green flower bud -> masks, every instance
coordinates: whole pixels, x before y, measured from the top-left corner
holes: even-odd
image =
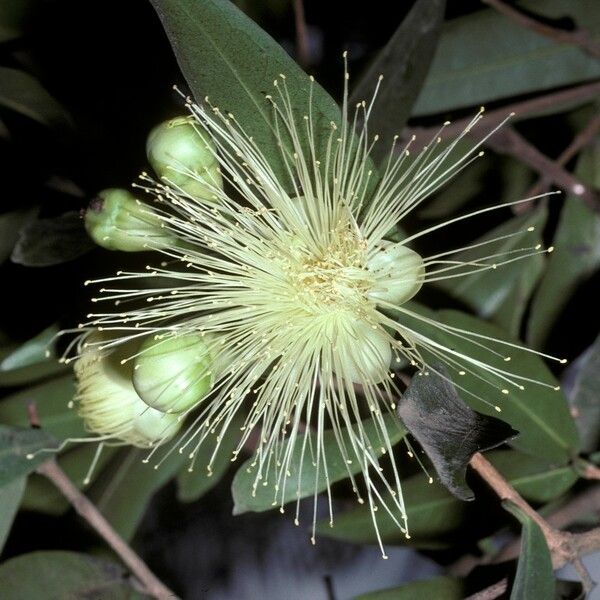
[[[179,336],[168,337],[152,336],[143,343],[135,362],[133,377],[133,384],[138,394],[149,406],[164,412],[181,412],[195,405],[210,391],[213,383],[214,363],[209,338],[196,334],[187,334]]]
[[[163,247],[174,243],[174,238],[168,233],[159,217],[151,208],[135,198],[128,190],[115,188],[101,191],[96,198],[92,200],[85,214],[85,228],[92,239],[99,245],[110,250],[119,250],[133,252]]]
[[[344,337],[344,344],[338,342],[337,351],[340,363],[335,369],[336,373],[345,379],[357,383],[362,383],[366,382],[375,383],[382,381],[386,376],[389,370],[392,358],[392,352],[389,336],[379,329],[374,329],[367,323],[357,320],[351,327],[352,337]]]
[[[193,119],[188,117],[181,117],[164,122],[153,129],[147,138],[146,151],[148,160],[159,177],[166,179],[192,196],[209,200],[214,199],[213,187],[222,188],[222,178],[220,173],[214,145],[206,132],[201,131],[199,124]]]
[[[425,272],[424,261],[420,255],[406,246],[385,241],[383,248],[370,259],[367,266],[376,278],[376,283],[368,294],[372,298],[397,305],[407,302],[419,291],[422,285]]]
[[[122,364],[121,360],[125,355],[123,349],[104,357],[99,350],[89,346],[74,365],[77,382],[76,400],[79,413],[89,431],[100,436],[114,438],[138,447],[148,447],[158,445],[172,438],[180,428],[181,423],[176,415],[166,414],[150,407],[140,399],[133,386],[132,381],[133,370],[131,361]],[[103,338],[96,337],[89,339],[98,342]]]

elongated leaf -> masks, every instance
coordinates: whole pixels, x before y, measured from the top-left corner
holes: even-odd
[[[503,316],[507,319],[512,311],[522,316],[528,297],[514,297],[515,290],[519,289],[524,292],[522,277],[532,278],[532,272],[539,270],[539,262],[532,260],[536,257],[529,257],[499,267],[482,270],[467,277],[459,277],[438,281],[436,285],[475,310],[479,316],[493,319],[505,306]],[[547,209],[541,206],[529,214],[511,219],[490,231],[484,236],[474,241],[474,243],[488,242],[499,237],[512,236],[505,239],[490,243],[482,247],[464,251],[451,258],[467,263],[476,261],[486,256],[506,254],[505,260],[500,256],[480,262],[497,263],[515,258],[515,254],[507,254],[517,249],[528,248],[533,249],[542,242],[541,233],[547,218]],[[530,283],[528,278],[525,284]],[[521,302],[516,304],[518,298]]]
[[[434,53],[445,9],[445,0],[417,0],[403,21],[361,79],[352,95],[351,104],[370,98],[373,92],[374,86],[380,74],[385,77],[369,122],[372,130],[383,136],[384,143],[376,147],[385,153],[386,149],[385,141],[390,141],[394,134],[401,133],[410,114],[413,104],[419,93]]]
[[[427,115],[472,106],[517,95],[550,89],[600,77],[600,63],[574,46],[566,44],[557,44],[547,38],[520,26],[491,8],[446,22],[443,28],[436,53],[423,89],[413,110],[413,116]],[[591,32],[596,40],[600,36],[600,17],[595,0],[572,2],[568,0],[524,0],[518,4],[524,8],[551,18],[571,17]],[[555,110],[563,110],[558,105]]]
[[[368,593],[357,596],[354,600],[422,600],[426,599],[445,600],[461,600],[464,596],[463,590],[464,586],[462,582],[456,578],[439,576],[423,581],[414,581],[398,587]]]
[[[310,82],[308,78],[277,43],[228,0],[203,0],[199,2],[184,0],[151,0],[168,35],[182,71],[197,101],[203,101],[205,96],[223,111],[230,111],[265,155],[269,164],[282,183],[289,182],[288,177],[275,134],[272,110],[265,95],[272,94],[275,100],[279,96],[272,83],[283,74],[291,102],[301,130],[302,117],[309,111]],[[339,124],[340,112],[334,100],[316,83],[313,92],[312,109],[315,125],[317,156],[323,156],[332,121]],[[284,137],[283,141],[289,152],[289,139]]]
[[[35,402],[42,427],[55,437],[62,440],[75,437],[81,437],[86,435],[82,420],[75,411],[67,406],[73,398],[75,391],[75,383],[72,375],[67,375],[40,384],[11,395],[0,401],[0,422],[25,427],[28,423],[27,405],[31,402]]]
[[[15,517],[19,507],[25,486],[26,480],[25,476],[14,480],[0,488],[0,554],[1,554]]]
[[[10,427],[0,424],[0,487],[19,479],[31,472],[42,462],[47,459],[49,455],[45,453],[39,453],[29,459],[30,455],[41,449],[48,449],[56,447],[56,441],[48,434],[41,430]]]
[[[70,505],[57,488],[44,477],[34,473],[28,477],[27,484],[22,501],[22,509],[31,510],[53,515],[59,515],[67,511]],[[56,459],[59,465],[73,483],[80,489],[85,490],[91,483],[85,483],[84,478],[88,475],[97,447],[97,443],[85,443],[72,448],[60,454]],[[90,482],[94,481],[117,452],[117,448],[104,448],[92,473]]]
[[[6,371],[28,366],[46,360],[47,358],[47,352],[51,352],[52,342],[59,330],[58,325],[52,325],[33,338],[24,343],[24,344],[3,359],[0,363],[0,371]]]
[[[22,34],[23,23],[33,0],[13,0],[10,2],[4,2],[0,4],[0,44],[18,37]]]
[[[127,574],[121,566],[83,554],[73,552],[51,551],[44,551],[21,555],[6,562],[0,566],[0,585],[3,600],[20,600],[31,599],[58,600],[91,598],[104,598],[112,600],[142,600],[148,597],[133,590],[127,582]]]
[[[318,492],[327,489],[327,481],[322,464],[318,465],[314,464],[308,449],[302,461],[303,436],[298,436],[292,454],[284,491],[275,487],[277,478],[274,474],[268,485],[256,485],[256,472],[253,466],[254,458],[247,460],[237,471],[232,484],[232,493],[234,501],[234,515],[249,511],[258,512],[272,509],[274,505],[279,505],[311,495],[315,492],[315,482],[317,478],[317,467],[320,471],[316,487]],[[326,430],[323,434],[323,452],[327,465],[327,472],[330,484],[348,477],[361,471],[361,461],[352,455],[350,465],[344,458],[340,450],[338,441],[333,430]],[[363,425],[366,437],[371,441],[373,452],[379,456],[384,453],[381,447],[379,425],[374,419],[363,420]],[[394,445],[404,437],[406,430],[394,415],[385,415],[384,420],[390,441]],[[352,448],[346,427],[341,433],[347,448]],[[315,444],[313,432],[312,440]]]
[[[529,343],[536,347],[542,347],[551,331],[553,325],[579,284],[584,281],[600,267],[600,218],[577,197],[567,197],[561,215],[554,241],[555,251],[550,257],[546,270],[533,301],[527,335]],[[583,182],[600,190],[600,140],[583,152],[578,162],[576,173]]]
[[[93,248],[94,244],[85,231],[82,220],[78,212],[72,211],[57,217],[32,220],[20,231],[19,238],[11,254],[11,260],[16,263],[31,267],[40,267],[56,265],[78,258]]]
[[[461,367],[449,369],[449,373],[457,387],[459,395],[475,410],[498,417],[507,422],[521,434],[510,443],[516,448],[548,460],[567,462],[577,453],[580,443],[577,430],[564,396],[560,390],[553,389],[559,384],[540,357],[523,349],[513,348],[495,340],[502,340],[514,343],[503,331],[491,324],[457,311],[424,312],[423,307],[418,307],[418,311],[428,315],[429,323],[402,315],[397,321],[430,338],[449,349],[440,352],[459,361],[465,375],[460,375]],[[519,388],[483,367],[468,364],[458,353],[469,356],[503,371],[524,390]],[[458,329],[458,335],[442,332],[438,324]],[[484,337],[464,338],[462,331]]]
[[[35,211],[31,209],[24,209],[1,214],[0,217],[0,263],[4,262],[10,255],[18,238],[21,227],[30,219],[34,216]]]
[[[569,384],[568,396],[582,440],[582,451],[591,452],[597,449],[600,441],[600,335],[594,343],[569,369],[567,373],[567,378],[572,380]]]
[[[63,108],[43,87],[38,80],[23,71],[6,67],[0,67],[0,106],[7,107],[48,126],[58,126],[65,127],[71,124],[70,118]]]
[[[465,404],[458,395],[452,383],[433,372],[426,371],[416,374],[401,398],[398,408],[398,413],[403,422],[422,447],[433,464],[443,485],[454,495],[462,500],[474,500],[474,495],[465,480],[467,467],[473,455],[477,452],[487,450],[498,446],[518,434],[509,425],[499,419],[478,413]],[[446,370],[442,367],[438,370],[446,377]]]
[[[128,540],[132,538],[144,514],[148,504],[155,492],[174,476],[189,459],[186,455],[175,450],[159,465],[161,455],[159,452],[149,464],[142,461],[148,456],[149,451],[135,448],[124,449],[107,465],[103,474],[90,488],[89,494],[95,501],[99,509],[123,538]]]
[[[238,444],[240,428],[243,424],[244,420],[242,413],[237,413],[220,443],[210,473],[207,469],[214,451],[214,444],[205,444],[201,446],[196,456],[195,464],[197,465],[191,473],[189,469],[189,465],[185,464],[177,475],[178,499],[183,502],[191,502],[196,500],[216,485],[231,465],[232,454]]]
[[[425,474],[419,474],[402,482],[402,490],[408,517],[408,525],[411,537],[408,541],[387,513],[382,510],[377,513],[378,527],[384,543],[411,545],[422,548],[440,547],[449,534],[457,531],[472,516],[473,506],[460,501],[437,482],[431,483]],[[571,467],[553,465],[545,460],[534,458],[515,451],[491,451],[485,456],[523,496],[532,502],[548,502],[564,493],[574,484],[578,477]],[[329,521],[318,522],[317,529],[319,534],[354,543],[377,543],[370,512],[367,506],[359,506],[344,513],[336,514],[333,527],[329,527]]]
[[[544,535],[539,526],[532,519],[516,506],[507,502],[503,506],[522,522],[523,528],[522,532],[521,551],[516,574],[510,598],[514,600],[529,600],[533,598],[554,598],[555,590],[555,581],[550,553]]]

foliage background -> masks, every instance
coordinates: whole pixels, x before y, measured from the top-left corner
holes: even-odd
[[[0,208],[0,270],[3,292],[0,319],[0,423],[27,426],[26,402],[36,400],[44,429],[60,439],[81,433],[81,423],[65,406],[74,389],[69,370],[43,358],[43,348],[59,328],[74,326],[89,309],[84,281],[145,260],[92,248],[77,215],[100,188],[129,185],[145,167],[144,137],[157,122],[183,112],[172,84],[187,88],[159,19],[148,1],[88,3],[64,0],[16,0],[0,8],[0,150],[4,186]],[[139,451],[108,452],[87,493],[163,579],[185,598],[282,597],[349,597],[440,573],[466,555],[491,552],[517,525],[481,483],[470,480],[479,500],[469,506],[454,499],[442,486],[428,487],[417,470],[408,473],[407,494],[414,499],[413,543],[421,555],[393,549],[386,564],[367,546],[323,539],[311,556],[304,535],[269,513],[231,517],[231,472],[222,464],[223,479],[209,492],[212,482],[185,480],[180,464],[167,464],[158,473],[141,465]],[[538,225],[544,242],[558,246],[551,258],[534,260],[466,287],[440,287],[425,298],[432,308],[452,308],[480,315],[547,352],[567,357],[573,366],[554,374],[562,380],[582,437],[582,456],[593,462],[600,443],[598,308],[598,266],[600,262],[600,219],[573,195],[521,216]],[[400,96],[384,97],[378,123],[383,133],[400,130],[411,111],[410,129],[428,128],[448,118],[462,119],[483,103],[491,110],[600,79],[600,61],[570,44],[560,44],[522,28],[477,1],[449,0],[437,55],[428,74],[425,59],[434,39],[421,37],[429,15],[404,32],[389,64],[405,76],[388,84]],[[2,430],[0,457],[0,549],[3,544],[0,582],[25,580],[32,574],[59,598],[64,586],[105,585],[117,598],[133,595],[123,571],[112,563],[89,563],[87,555],[114,559],[46,481],[34,473],[27,479],[12,477],[5,455],[15,447],[8,430]],[[358,82],[414,4],[373,1],[368,7],[306,1],[309,48],[307,68],[337,101],[341,91],[341,52],[348,49],[352,76]],[[412,226],[465,209],[523,196],[541,174],[528,164],[526,151],[503,147],[469,169],[421,210]],[[556,459],[549,447],[545,456],[516,453],[497,455],[498,468],[533,504],[546,510],[590,492],[580,462]],[[544,110],[518,114],[511,128],[552,161],[594,122],[599,90],[564,103],[549,103]],[[521,3],[547,24],[570,31],[584,25],[600,43],[600,7],[591,1],[544,0]],[[295,16],[288,0],[246,1],[238,5],[295,56]],[[565,169],[586,184],[595,203],[600,183],[600,143],[595,136],[565,164]],[[433,580],[429,589],[405,587],[388,597],[464,597],[455,580]],[[337,536],[352,542],[372,542],[360,514],[339,512]],[[458,233],[469,240],[497,227],[522,227],[508,209]],[[62,455],[62,466],[80,483],[94,449],[78,447]],[[463,584],[468,592],[480,590],[515,567],[473,570]],[[576,527],[597,525],[599,504],[594,507],[568,524]],[[44,579],[57,569],[74,574],[68,583]],[[422,77],[426,83],[411,110],[411,86],[416,95]],[[82,554],[27,554],[41,550],[73,551]],[[36,597],[13,584],[15,598]],[[346,508],[343,484],[340,488],[340,509]],[[9,562],[18,555],[34,562]],[[539,416],[553,420],[541,406]],[[389,534],[392,546],[403,542]],[[537,439],[533,428],[523,433]]]

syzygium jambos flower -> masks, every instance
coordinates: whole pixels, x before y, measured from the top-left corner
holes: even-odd
[[[385,416],[393,411],[400,392],[394,374],[399,364],[409,364],[418,370],[433,369],[424,356],[433,356],[453,372],[486,372],[496,377],[489,387],[500,394],[531,380],[486,362],[486,337],[430,320],[405,305],[425,283],[493,268],[546,250],[531,246],[505,255],[485,254],[485,246],[504,237],[423,258],[411,246],[418,238],[471,216],[500,208],[496,205],[428,228],[394,243],[385,237],[424,200],[480,154],[478,144],[465,156],[453,157],[457,140],[443,147],[438,136],[414,157],[395,139],[378,181],[374,183],[370,155],[374,141],[366,131],[371,103],[359,103],[350,126],[346,77],[341,126],[331,122],[326,154],[317,156],[312,110],[299,116],[292,107],[282,75],[271,98],[273,128],[282,139],[281,154],[293,186],[280,180],[268,160],[234,116],[206,103],[187,102],[192,118],[184,122],[195,129],[200,149],[209,153],[211,168],[200,171],[183,162],[160,163],[159,183],[144,174],[141,186],[153,199],[152,215],[158,215],[162,228],[179,241],[171,246],[154,245],[164,259],[144,272],[119,272],[95,301],[115,303],[116,309],[93,313],[83,329],[103,329],[125,342],[151,337],[150,349],[176,343],[180,336],[206,335],[207,355],[223,364],[208,375],[210,364],[197,377],[212,390],[180,402],[173,393],[173,407],[162,403],[159,409],[180,412],[180,419],[194,410],[193,422],[175,445],[194,461],[200,446],[215,436],[217,447],[239,410],[246,415],[233,460],[258,430],[253,485],[272,485],[274,503],[282,504],[295,444],[302,444],[301,460],[312,461],[321,472],[327,473],[327,458],[323,450],[323,430],[333,429],[340,442],[339,452],[346,464],[360,464],[365,483],[353,486],[361,503],[365,497],[374,512],[382,504],[406,532],[405,510]],[[427,336],[418,323],[473,342],[473,355],[462,354]],[[458,262],[450,255],[466,248],[482,247],[481,259],[468,263]],[[377,442],[368,438],[361,420],[369,413],[379,429]],[[129,356],[137,368],[151,370],[152,355],[141,352]],[[149,140],[149,157],[169,155],[163,146],[157,154]],[[143,376],[134,379],[136,389],[144,400]],[[389,477],[382,468],[381,450],[390,462]],[[459,140],[482,118],[479,112]],[[401,315],[410,317],[415,325],[402,325]],[[292,140],[292,152],[286,151],[282,140]],[[496,389],[498,378],[506,387]]]

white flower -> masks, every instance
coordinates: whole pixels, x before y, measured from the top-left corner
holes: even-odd
[[[454,251],[423,258],[411,247],[418,238],[471,216],[500,208],[494,205],[431,227],[393,243],[385,238],[410,212],[480,154],[478,143],[467,155],[453,158],[457,140],[444,147],[438,135],[412,158],[409,144],[400,150],[396,137],[377,182],[369,155],[377,138],[368,138],[367,124],[372,102],[358,104],[350,126],[346,77],[341,126],[331,123],[326,155],[315,156],[313,113],[300,117],[293,111],[282,75],[271,98],[274,126],[282,142],[282,153],[292,185],[280,180],[257,145],[230,113],[225,114],[208,104],[187,103],[201,138],[220,166],[200,174],[187,166],[170,165],[174,176],[164,175],[158,184],[144,174],[142,187],[154,198],[153,212],[178,243],[170,246],[147,244],[163,254],[163,262],[142,272],[120,272],[94,301],[115,302],[117,309],[93,314],[83,328],[106,330],[120,339],[101,345],[104,352],[121,343],[154,335],[158,343],[183,335],[205,335],[215,360],[212,390],[180,415],[180,419],[193,411],[193,421],[176,446],[193,460],[200,446],[215,435],[219,444],[238,410],[247,415],[233,459],[259,430],[255,464],[255,486],[262,480],[273,486],[274,501],[280,503],[295,442],[304,443],[302,456],[327,473],[327,459],[322,446],[323,430],[348,428],[349,436],[339,449],[345,463],[360,463],[365,485],[353,486],[361,503],[365,495],[372,510],[382,503],[407,533],[401,487],[384,416],[394,411],[400,392],[394,372],[400,362],[424,370],[424,349],[437,358],[451,371],[489,372],[510,386],[522,387],[525,378],[486,363],[486,337],[429,320],[404,305],[425,283],[493,268],[546,250],[526,247],[503,256],[485,254],[485,245],[499,239],[464,247],[483,249],[480,260],[465,264],[451,258]],[[462,354],[397,321],[398,315],[408,315],[414,322],[437,326],[447,334],[472,340],[479,350],[475,356]],[[380,429],[376,449],[367,438],[360,420],[369,414]],[[390,464],[388,477],[380,466],[382,448]],[[483,117],[479,112],[459,139]],[[293,152],[285,152],[283,140],[292,140]],[[309,153],[303,150],[302,140],[309,140]],[[143,362],[143,353],[129,359]],[[186,185],[186,180],[196,180],[197,186]]]

